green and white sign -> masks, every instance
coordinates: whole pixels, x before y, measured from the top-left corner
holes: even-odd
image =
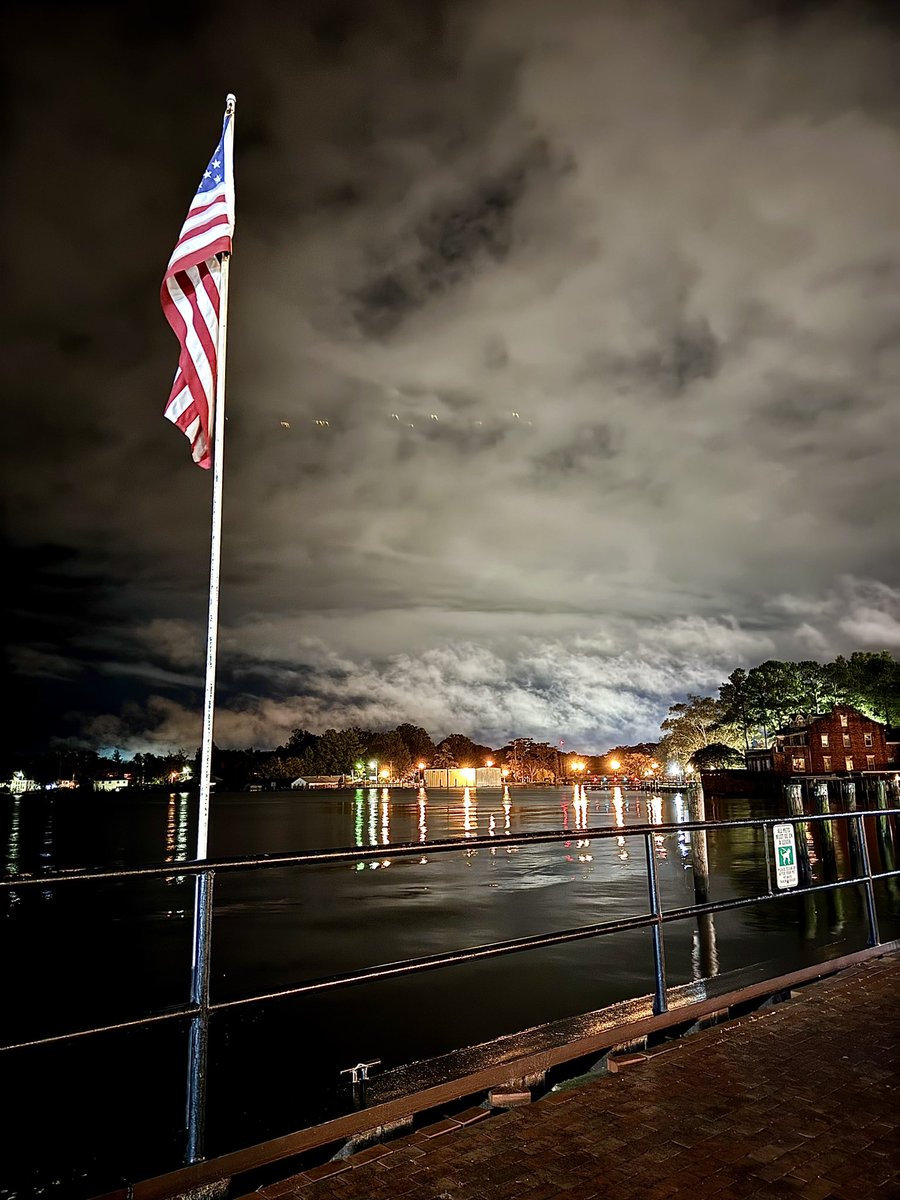
[[[778,888],[782,889],[796,887],[799,881],[794,827],[790,824],[781,824],[773,827],[773,835],[776,869],[776,880]]]

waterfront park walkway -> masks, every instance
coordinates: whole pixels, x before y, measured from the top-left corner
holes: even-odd
[[[801,988],[781,1003],[663,1044],[645,1054],[613,1054],[609,1073],[584,1076],[533,1103],[500,1111],[479,1107],[447,1115],[416,1131],[257,1188],[256,1200],[545,1200],[550,1198],[636,1200],[772,1197],[836,1200],[900,1197],[900,953],[888,953]]]

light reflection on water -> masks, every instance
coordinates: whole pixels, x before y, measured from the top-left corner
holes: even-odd
[[[418,806],[419,814],[418,825],[419,841],[424,843],[427,839],[427,794],[424,788],[420,788],[418,795]]]
[[[165,838],[165,862],[174,862],[185,861],[190,857],[188,840],[189,836],[191,805],[189,792],[171,793],[168,798]],[[165,882],[170,885],[179,885],[185,882],[185,875],[167,876]]]
[[[413,842],[426,846],[431,839],[457,838],[465,840],[487,835],[499,843],[486,849],[487,859],[498,863],[498,854],[508,858],[518,855],[517,832],[552,829],[572,833],[574,839],[538,850],[544,861],[541,872],[489,885],[526,889],[534,883],[558,881],[547,860],[580,866],[579,879],[590,879],[596,863],[602,881],[613,869],[629,873],[634,856],[630,838],[623,835],[593,846],[589,831],[613,826],[624,831],[630,823],[675,823],[688,818],[682,794],[624,793],[620,787],[607,791],[592,790],[582,783],[566,789],[476,789],[470,786],[456,791],[410,790],[382,787],[359,788],[353,793],[350,807],[354,845],[371,847]],[[655,849],[661,865],[673,853],[679,868],[691,868],[691,835],[687,832],[677,835],[654,834]],[[334,792],[304,797],[303,804],[314,818],[344,807]],[[452,876],[451,858],[423,855],[417,860],[400,860],[401,869],[431,865],[434,872]],[[393,860],[361,860],[351,865],[352,871],[381,870]],[[462,865],[471,868],[481,852],[476,846],[461,851]],[[316,845],[341,844],[340,836],[320,840]],[[637,871],[643,870],[643,854],[634,860]]]
[[[687,821],[693,806],[682,795],[595,791],[579,787],[432,792],[362,787],[355,792],[222,794],[213,797],[210,855],[224,857],[346,846],[371,849],[379,857],[349,864],[219,874],[215,886],[213,992],[220,1000],[404,958],[610,920],[648,910],[643,836],[627,836],[634,824],[652,824],[664,908],[699,899],[696,865],[713,901],[765,890],[764,841],[756,830],[662,833],[657,826]],[[387,1066],[410,1062],[651,991],[649,937],[643,929],[330,993],[277,1004],[229,1025],[215,1070],[235,1090],[233,1147],[286,1131],[264,1122],[270,1062],[281,1061],[311,1096],[332,1086],[349,1062],[380,1058]],[[61,927],[71,903],[43,904],[37,889],[20,890],[24,903],[7,911],[6,929],[26,951],[39,945],[41,955],[16,980],[23,1024],[40,1005],[46,1021],[58,1020],[59,996],[82,1003],[84,1023],[91,1023],[88,989],[128,1002],[109,1019],[184,1000],[190,949],[190,878],[172,874],[166,881],[184,880],[185,910],[168,888],[162,898],[165,920],[150,924],[128,907],[125,887],[85,887],[81,908]],[[184,794],[159,797],[58,800],[51,812],[46,798],[26,796],[0,805],[7,874],[117,863],[166,862],[166,872],[192,856],[197,796]],[[714,977],[762,961],[818,956],[815,942],[833,952],[838,902],[847,908],[840,928],[867,936],[856,892],[846,888],[834,901],[811,899],[805,925],[798,924],[799,899],[666,925],[665,940],[670,985]],[[170,1134],[148,1124],[155,1114],[180,1107],[183,1046],[178,1042],[177,1103],[152,1097],[139,1121],[128,1111],[130,1130],[146,1122],[161,1145]],[[490,846],[434,855],[430,841],[490,835]],[[527,846],[520,835],[551,828],[567,835],[552,846]],[[251,1095],[260,1126],[250,1130],[241,1096]],[[79,1094],[98,1065],[87,1057],[83,1074],[74,1075]],[[399,842],[417,846],[413,857],[390,857]],[[95,944],[83,936],[87,928],[100,930]],[[154,903],[156,894],[144,888],[141,903]],[[732,808],[727,815],[763,815]]]
[[[5,875],[14,876],[20,873],[19,863],[21,844],[21,809],[22,799],[20,795],[15,795],[11,801],[9,828],[6,846],[5,859]],[[18,892],[11,890],[8,894],[8,902],[11,908],[21,902],[21,898]]]
[[[663,833],[660,825],[680,825],[697,811],[690,797],[591,789],[581,784],[568,788],[435,790],[368,787],[342,792],[222,794],[213,797],[210,854],[214,858],[354,846],[378,856],[344,863],[217,874],[214,895],[213,993],[226,1000],[412,958],[625,919],[649,911],[644,837],[653,840],[663,909],[762,893],[766,886],[764,840],[756,830]],[[286,1040],[279,1033],[262,1058],[296,1043],[300,1073],[315,1059],[321,1079],[354,1061],[410,1062],[652,991],[652,959],[647,929],[581,940],[387,982],[372,982],[284,1004]],[[149,887],[129,906],[125,887],[84,888],[82,905],[66,927],[60,924],[70,904],[43,904],[33,889],[5,909],[6,927],[24,947],[41,946],[40,972],[23,979],[19,1021],[24,1027],[42,1003],[47,1021],[58,1019],[48,998],[60,994],[54,966],[76,944],[80,969],[66,975],[67,999],[78,999],[88,1025],[96,996],[128,994],[124,1014],[184,1000],[192,923],[190,877],[171,874],[165,882],[186,881],[179,892],[166,888],[152,924],[137,905],[158,902]],[[25,797],[1,807],[7,874],[116,862],[178,864],[193,857],[197,796],[184,793],[158,797],[58,801],[51,817],[46,799]],[[836,901],[780,902],[666,924],[664,945],[670,986],[701,980],[711,993],[747,965],[778,960],[787,969],[834,946],[836,934],[866,937],[864,916],[856,893],[848,889]],[[430,843],[451,838],[462,843],[480,837],[490,844],[434,854]],[[552,829],[565,836],[540,847],[521,840],[527,832]],[[251,1092],[260,1055],[254,1047],[247,1074],[234,1079]],[[415,845],[415,855],[398,857],[390,847]],[[100,930],[93,944],[82,936],[89,925]],[[648,834],[628,834],[635,825],[649,826]],[[121,955],[135,948],[124,970]]]
[[[423,953],[625,917],[647,909],[644,838],[627,835],[633,825],[681,824],[692,815],[686,794],[598,790],[579,784],[565,788],[399,789],[371,785],[351,791],[214,795],[209,853],[214,858],[348,846],[378,850],[378,857],[345,864],[222,875],[216,882],[217,965],[252,990],[258,980],[276,987],[301,971],[305,977]],[[176,794],[98,802],[67,798],[53,809],[45,798],[17,798],[6,805],[6,873],[47,867],[100,865],[109,846],[107,861],[176,863],[192,858],[197,796]],[[663,907],[682,907],[698,899],[726,899],[765,891],[763,840],[755,831],[736,830],[704,835],[653,830]],[[719,971],[721,926],[728,922],[760,947],[784,923],[778,911],[763,905],[708,922],[702,930],[669,926],[666,942],[682,937],[691,975]],[[439,854],[428,853],[432,840],[490,838],[492,845]],[[190,921],[191,889],[185,886],[162,916],[173,923]],[[537,847],[517,840],[522,833],[554,829],[569,836],[556,843]],[[415,844],[422,851],[411,858],[391,858],[391,846]],[[175,886],[188,878],[173,873],[165,882]],[[594,836],[601,828],[616,831],[613,839]],[[20,898],[8,893],[8,912]]]
[[[209,850],[212,857],[318,849],[349,844],[371,848],[414,842],[425,848],[430,841],[454,838],[465,840],[488,835],[498,843],[489,856],[496,861],[517,854],[516,834],[537,830],[572,832],[573,843],[543,847],[543,859],[563,861],[573,848],[582,865],[596,861],[598,847],[591,846],[590,830],[614,826],[620,829],[649,819],[655,824],[683,819],[683,797],[593,790],[580,783],[565,789],[498,788],[477,790],[472,787],[453,792],[364,787],[349,793],[264,793],[250,797],[225,793],[213,797]],[[63,826],[58,829],[54,803],[46,798],[10,798],[6,836],[6,873],[103,864],[107,861],[135,864],[142,862],[178,863],[193,857],[197,796],[183,792],[108,803],[66,797]],[[615,842],[598,843],[605,871],[613,862],[623,869],[635,858],[630,840],[623,835]],[[403,860],[404,867],[431,865],[437,871],[448,858],[423,855],[424,862]],[[656,839],[661,858],[669,854],[669,834]],[[690,852],[690,836],[684,834],[678,844],[680,859]],[[23,846],[22,820],[27,804],[30,833]],[[182,885],[185,875],[166,875],[166,884]],[[155,813],[162,813],[163,821],[154,838]],[[77,825],[78,845],[71,836]]]

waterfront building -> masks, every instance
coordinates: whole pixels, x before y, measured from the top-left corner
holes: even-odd
[[[488,767],[476,767],[431,768],[424,771],[424,780],[426,788],[439,789],[501,787],[503,782],[501,768],[492,766]]]
[[[781,776],[806,775],[823,775],[845,772],[883,771],[894,765],[891,758],[897,752],[897,742],[887,742],[886,726],[848,705],[835,705],[828,714],[798,714],[784,727],[775,732],[771,747],[748,750],[746,757],[748,770],[755,772],[771,772]]]
[[[11,780],[5,785],[7,790],[14,795],[20,795],[27,792],[39,790],[40,786],[37,781],[25,777],[23,771],[14,771]]]

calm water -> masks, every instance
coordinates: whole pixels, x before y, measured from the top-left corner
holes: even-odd
[[[233,998],[374,964],[634,915],[648,909],[642,839],[592,839],[596,829],[688,820],[687,800],[680,795],[516,788],[465,793],[372,790],[218,795],[213,799],[211,857],[358,845],[384,848],[377,861],[220,875],[215,882],[212,999]],[[207,1155],[248,1145],[346,1110],[352,1102],[339,1071],[361,1060],[381,1059],[382,1071],[652,991],[650,934],[642,930],[227,1013],[213,1019]],[[0,830],[7,874],[171,861],[174,871],[164,881],[59,885],[20,890],[0,898],[6,985],[4,1037],[9,1041],[132,1017],[188,998],[193,884],[174,868],[194,855],[196,796],[176,795],[133,799],[32,796],[0,799]],[[180,1164],[183,1151],[185,1028],[174,1022],[161,1028],[0,1056],[5,1088],[22,1097],[10,1133],[0,1189],[22,1197],[40,1185],[59,1195],[89,1195]],[[686,920],[665,928],[669,986],[704,977],[726,991],[725,975],[760,964],[787,967],[865,946],[863,897],[850,889],[811,901],[786,899],[718,916],[701,930]],[[722,830],[707,837],[710,900],[753,895],[767,889],[762,834],[756,830]],[[688,832],[656,836],[663,906],[674,907],[694,902],[693,846]],[[431,839],[494,836],[497,846],[430,856]],[[518,846],[515,835],[539,829],[567,830],[567,841],[548,847]],[[882,938],[896,934],[897,894],[879,891]],[[421,842],[421,856],[391,860],[390,847],[398,842]],[[732,800],[724,815],[765,815],[764,806]],[[837,840],[837,870],[848,873],[846,847]],[[40,1154],[28,1151],[37,1121],[42,1129]]]

